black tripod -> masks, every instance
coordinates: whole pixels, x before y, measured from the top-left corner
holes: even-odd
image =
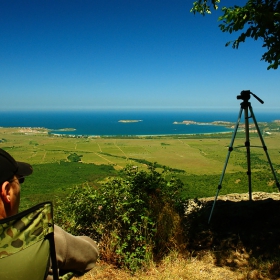
[[[249,200],[252,200],[251,177],[251,170],[250,151],[249,128],[249,119],[252,117],[259,136],[268,161],[276,183],[278,190],[280,190],[280,186],[278,181],[274,170],[266,147],[261,133],[259,128],[250,102],[248,102],[252,94],[259,102],[263,104],[264,102],[249,90],[243,90],[239,96],[237,96],[237,99],[241,99],[244,101],[240,104],[241,106],[240,111],[238,117],[237,123],[236,123],[231,142],[229,147],[228,152],[224,166],[220,179],[215,199],[213,204],[208,222],[209,224],[211,219],[215,205],[219,192],[222,187],[222,183],[231,152],[233,150],[233,146],[237,131],[240,121],[242,115],[242,111],[244,110],[245,130],[246,139],[245,144],[247,155],[247,173],[248,177],[249,195]],[[248,115],[248,109],[251,114],[250,118]]]

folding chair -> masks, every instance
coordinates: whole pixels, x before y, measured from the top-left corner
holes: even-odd
[[[47,277],[51,259],[54,280],[58,280],[58,273],[55,249],[54,238],[53,211],[52,204],[51,202],[45,202],[39,204],[16,215],[0,220],[0,279],[3,280],[42,280]]]

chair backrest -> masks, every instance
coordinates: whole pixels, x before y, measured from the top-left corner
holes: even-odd
[[[58,280],[58,274],[54,240],[53,210],[51,202],[45,202],[39,204],[16,215],[0,220],[0,280],[18,280],[22,279],[35,280],[41,280],[45,279],[48,273],[51,259],[54,280]]]

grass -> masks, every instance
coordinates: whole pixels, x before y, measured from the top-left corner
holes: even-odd
[[[20,206],[22,210],[43,201],[50,200],[55,203],[57,198],[62,198],[69,194],[74,186],[81,185],[85,183],[92,185],[98,186],[101,181],[108,176],[112,177],[117,175],[117,173],[113,167],[109,165],[84,164],[77,162],[67,162],[61,161],[61,162],[38,164],[33,164],[33,172],[32,176],[27,177],[21,191],[21,202]]]
[[[73,186],[88,181],[95,184],[114,174],[114,170],[120,170],[128,164],[135,165],[145,170],[147,163],[157,162],[159,166],[168,166],[181,172],[174,173],[186,184],[186,198],[212,196],[216,191],[225,162],[232,136],[231,133],[227,134],[197,135],[161,137],[148,138],[140,137],[134,139],[128,138],[81,138],[59,137],[46,134],[43,129],[32,131],[20,128],[0,128],[0,139],[4,139],[0,146],[10,152],[17,160],[30,162],[34,167],[34,174],[26,180],[25,186],[22,197],[22,205],[27,207],[43,199],[55,200],[55,197],[67,194]],[[240,132],[236,137],[223,180],[222,194],[233,192],[246,192],[248,187],[246,174],[247,170],[246,151],[244,147],[244,133]],[[251,160],[253,191],[261,190],[270,192],[274,191],[273,179],[266,156],[261,146],[260,139],[256,133],[251,133]],[[279,144],[280,133],[273,131],[271,135],[264,137],[273,166],[277,171],[280,167]],[[68,156],[73,153],[81,156],[81,162],[85,164],[76,169],[76,163],[68,163],[66,167],[60,163],[68,160]],[[108,166],[107,172],[102,172],[103,166]]]
[[[146,169],[146,162],[157,162],[161,167],[165,165],[185,172],[175,173],[185,184],[186,198],[214,196],[223,169],[231,138],[231,134],[214,135],[196,135],[180,137],[128,138],[74,138],[50,136],[41,131],[34,134],[25,134],[16,128],[0,128],[0,147],[8,151],[19,161],[26,161],[32,164],[34,168],[34,174],[27,179],[22,189],[22,208],[28,207],[42,200],[56,200],[56,197],[62,197],[71,191],[72,187],[87,182],[97,186],[109,176],[115,176],[117,171],[129,164],[136,165],[140,168]],[[278,213],[280,208],[279,203],[270,199],[270,203],[255,203],[253,207],[248,204],[240,202],[233,204],[229,201],[225,206],[217,204],[210,228],[206,223],[209,213],[209,206],[205,206],[206,212],[201,211],[192,226],[193,235],[188,250],[184,256],[172,252],[161,261],[133,275],[126,271],[117,269],[100,261],[96,267],[85,275],[76,279],[86,280],[91,279],[160,279],[164,280],[173,279],[280,279],[279,239],[280,229]],[[236,148],[244,145],[244,133],[238,133],[234,143],[234,149],[230,156],[220,195],[224,195],[228,193],[246,193],[248,189],[246,152],[245,148]],[[253,146],[261,146],[259,137],[252,132],[250,136],[251,146],[251,160],[253,191],[274,192],[273,181],[264,150]],[[270,135],[264,137],[270,158],[276,171],[280,170],[279,144],[280,132],[274,132]],[[67,158],[72,152],[82,156],[82,163],[67,162]]]
[[[226,156],[231,139],[231,134],[223,135],[223,138],[217,138],[217,135],[202,135],[198,138],[187,137],[183,138],[174,136],[170,137],[149,139],[141,138],[130,139],[94,138],[79,138],[57,137],[44,134],[37,134],[33,135],[19,134],[19,129],[13,128],[0,130],[0,138],[5,138],[6,142],[0,143],[0,147],[7,149],[19,160],[26,160],[33,164],[51,163],[66,160],[69,155],[74,152],[83,156],[81,161],[85,163],[106,164],[114,165],[116,169],[124,168],[128,163],[135,165],[140,165],[135,159],[142,159],[150,162],[154,162],[174,168],[184,170],[190,174],[219,174],[223,168]],[[269,149],[269,154],[274,164],[280,165],[278,142],[279,140],[279,133],[275,133],[270,136],[265,137],[266,144]],[[231,154],[227,168],[227,172],[233,172],[245,170],[237,163],[241,160],[246,162],[246,153],[244,148],[235,150]],[[265,155],[262,149],[251,147],[252,153],[257,153],[261,159],[266,160]],[[260,141],[256,134],[251,134],[251,145],[261,145]],[[244,137],[237,137],[235,141],[234,146],[244,145]],[[141,166],[145,169],[145,163]]]
[[[130,280],[191,280],[207,280],[211,279],[215,280],[236,279],[236,273],[232,272],[229,268],[222,268],[215,265],[213,257],[209,254],[199,258],[187,258],[180,256],[171,254],[164,259],[161,263],[155,266],[151,266],[147,271],[140,271],[133,275],[123,270],[119,270],[105,263],[99,262],[96,267],[89,272],[82,276],[73,278],[73,280],[91,280],[95,279],[100,280],[121,280],[125,279]],[[243,273],[239,273],[241,277]]]

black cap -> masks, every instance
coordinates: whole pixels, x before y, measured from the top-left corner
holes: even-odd
[[[6,181],[8,181],[12,179],[14,175],[26,176],[31,175],[33,171],[32,166],[27,163],[22,162],[18,162],[8,153],[2,149],[0,149],[0,184],[1,184]]]

